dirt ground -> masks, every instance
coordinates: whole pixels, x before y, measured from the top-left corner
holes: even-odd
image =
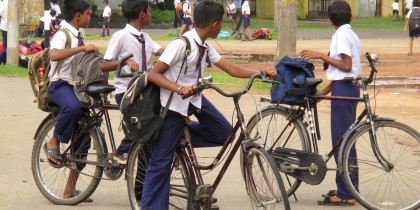
[[[361,59],[363,67],[363,75],[367,76],[370,72],[364,53],[367,52],[379,55],[379,61],[376,65],[378,72],[376,77],[391,76],[415,76],[420,77],[420,50],[419,43],[414,42],[413,56],[408,56],[408,38],[402,38],[361,39],[362,45],[362,54]],[[417,85],[417,90],[408,92],[392,89],[384,88],[380,88],[379,95],[376,97],[378,110],[384,113],[391,113],[400,114],[409,117],[413,117],[414,106],[420,103],[420,85]],[[210,40],[208,41],[222,56],[229,57],[233,54],[242,54],[247,59],[247,54],[255,54],[274,55],[277,47],[277,40],[257,40],[250,42],[244,42],[233,40],[225,41],[227,40]],[[309,49],[321,52],[329,52],[330,40],[326,39],[313,40],[307,39],[299,39],[297,42],[297,54],[304,49]],[[274,61],[257,62],[251,61],[247,64],[238,64],[253,69],[263,69],[274,68]],[[327,81],[325,73],[322,69],[322,63],[318,60],[313,60],[316,67],[315,72],[316,78],[322,78],[324,82],[320,85],[324,85]],[[101,47],[107,47],[108,41],[95,41],[90,42]],[[159,44],[165,47],[170,41],[159,41]],[[325,102],[321,104],[327,108],[330,104]],[[213,70],[218,71],[217,67],[213,67]],[[373,97],[373,90],[370,96]]]
[[[47,113],[38,110],[33,102],[34,98],[27,78],[10,78],[0,77],[0,99],[0,134],[2,143],[0,149],[0,209],[37,209],[41,210],[52,209],[95,209],[99,210],[108,209],[129,209],[126,183],[123,178],[116,181],[109,181],[103,180],[93,195],[94,203],[83,203],[76,206],[57,206],[50,203],[41,195],[34,182],[31,169],[31,157],[33,142],[33,136],[38,126]],[[377,67],[379,76],[420,76],[420,49],[416,43],[413,57],[407,56],[407,39],[395,38],[391,39],[362,39],[363,51],[377,54],[381,57]],[[420,107],[420,92],[404,92],[391,89],[381,89],[372,102],[378,115],[394,118],[420,131],[420,116],[417,111]],[[239,210],[245,210],[250,209],[248,199],[242,179],[238,179],[238,171],[240,171],[237,156],[215,193],[220,209]],[[313,209],[322,210],[326,207],[316,205],[316,201],[322,199],[320,195],[335,187],[334,181],[335,173],[329,172],[321,184],[315,186],[302,183],[297,193],[298,202],[294,198],[290,199],[292,209]],[[252,42],[226,41],[209,41],[222,55],[244,53],[274,54],[277,45],[276,41],[261,40]],[[322,101],[319,106],[322,141],[319,141],[320,153],[325,154],[331,149],[329,119],[329,101]],[[220,96],[209,91],[206,95],[227,118],[231,119],[233,107],[231,100]],[[297,52],[307,48],[327,53],[330,40],[297,40]],[[256,97],[252,98],[247,94],[241,101],[241,107],[248,119],[255,111],[256,105],[263,107],[269,103],[252,102]],[[274,68],[274,62],[240,64],[255,69]],[[120,116],[119,112],[110,112],[114,130],[118,129]],[[316,61],[316,76],[325,79],[325,73],[320,69],[321,63]],[[205,157],[217,154],[211,149],[196,151]],[[101,47],[107,47],[107,41],[89,41]],[[122,137],[122,132],[114,132],[118,144]],[[339,209],[364,209],[358,204],[354,207],[343,207]],[[368,74],[365,58],[362,58],[364,69],[364,75]],[[217,170],[205,175],[210,178],[214,178]],[[371,97],[375,95],[372,88],[369,92]],[[334,162],[330,161],[329,168],[334,167]],[[166,46],[168,42],[159,42],[162,46]],[[337,206],[330,209],[338,209]],[[364,106],[360,104],[359,109]]]

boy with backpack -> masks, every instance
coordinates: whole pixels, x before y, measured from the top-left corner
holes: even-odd
[[[248,78],[260,72],[242,67],[229,63],[221,57],[213,47],[205,42],[209,38],[215,39],[220,32],[222,25],[224,13],[224,6],[211,0],[204,0],[197,3],[194,14],[194,29],[184,34],[190,44],[190,53],[187,58],[186,64],[183,65],[184,55],[187,43],[180,39],[176,39],[169,44],[157,62],[149,73],[148,80],[160,87],[160,105],[165,106],[172,92],[174,93],[156,141],[152,143],[154,147],[148,167],[144,184],[142,200],[142,209],[151,209],[155,210],[168,209],[169,197],[170,169],[176,147],[182,134],[186,116],[193,115],[199,120],[188,123],[194,147],[201,147],[222,146],[227,139],[232,129],[231,124],[202,93],[192,96],[193,90],[197,85],[204,72],[207,53],[211,63],[232,76],[242,78]],[[274,77],[276,73],[274,69],[267,72],[270,77]],[[185,100],[181,99],[181,95],[191,96]]]
[[[51,69],[48,76],[50,77],[50,85],[48,89],[48,99],[58,105],[60,109],[52,138],[48,142],[44,144],[44,149],[51,166],[56,167],[62,167],[63,163],[60,154],[60,143],[68,144],[72,135],[73,129],[75,129],[78,120],[82,114],[81,105],[73,90],[73,86],[68,83],[68,79],[71,72],[71,61],[74,55],[80,52],[93,52],[98,53],[98,48],[93,45],[85,45],[79,29],[88,27],[90,21],[90,17],[92,12],[89,3],[85,0],[64,0],[63,12],[66,22],[63,26],[64,29],[56,33],[51,41],[50,52],[49,56]],[[75,187],[79,174],[76,170],[70,170],[67,184],[63,194],[63,198],[69,198],[75,195],[76,192]],[[66,47],[66,43],[71,43],[69,48]],[[71,39],[70,42],[66,42],[68,37]],[[86,202],[92,201],[89,197]],[[79,139],[72,139],[73,142]],[[67,30],[65,33],[63,30]]]
[[[188,27],[189,31],[191,31],[193,27],[192,18],[191,20],[192,14],[191,4],[189,0],[182,0],[182,13],[180,14],[183,21],[182,20],[183,24],[182,27],[179,33],[179,36],[182,36]]]
[[[103,0],[102,5],[104,6],[103,15],[103,30],[101,36],[104,37],[105,35],[105,29],[107,33],[107,36],[110,36],[109,31],[109,24],[111,16],[111,9],[108,4],[108,0]]]
[[[122,6],[122,10],[124,17],[129,21],[125,28],[113,34],[110,41],[101,66],[101,70],[105,72],[116,70],[120,59],[129,54],[132,53],[133,57],[125,62],[125,66],[121,70],[121,74],[140,71],[145,72],[149,70],[152,66],[152,54],[159,56],[163,53],[164,49],[150,38],[151,37],[146,33],[141,31],[142,27],[149,25],[151,21],[151,14],[148,0],[124,0]],[[114,81],[114,86],[116,87],[115,96],[116,102],[121,106],[121,101],[127,89],[128,84],[132,78],[118,78],[115,74]],[[133,140],[125,137],[118,148],[115,155],[117,161],[121,164],[126,164],[126,157]]]
[[[326,75],[331,82],[322,90],[317,94],[322,95],[326,95],[331,92],[331,96],[354,97],[360,97],[360,91],[358,86],[352,80],[343,80],[347,77],[357,78],[361,76],[362,71],[360,59],[361,47],[361,42],[357,35],[352,29],[350,25],[352,18],[351,8],[347,2],[343,1],[334,1],[329,5],[328,10],[329,22],[336,30],[335,34],[333,35],[329,54],[326,54],[309,50],[303,50],[300,55],[304,60],[313,59],[320,59],[325,62],[328,69]],[[336,144],[356,119],[356,112],[357,102],[347,101],[333,101],[331,103],[331,132],[332,146]],[[341,173],[337,171],[336,176],[336,180],[337,190],[331,190],[325,197],[323,201],[318,201],[318,205],[348,206],[352,206],[357,202],[349,191],[348,191],[342,178]],[[352,179],[353,186],[358,186],[358,178],[356,174]],[[356,152],[353,147],[350,159],[356,160]],[[338,150],[334,154],[336,163],[338,163]]]
[[[420,17],[419,0],[414,0],[412,9],[408,11],[407,18],[404,30],[406,33],[408,28],[409,42],[409,49],[408,56],[414,55],[412,51],[414,39],[415,37],[419,42],[420,45],[420,41],[419,38],[420,36]]]

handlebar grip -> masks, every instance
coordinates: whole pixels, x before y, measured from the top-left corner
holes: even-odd
[[[202,92],[202,91],[204,88],[204,86],[200,86],[196,87],[194,90],[193,88],[193,92],[192,94],[187,96],[188,95],[182,95],[181,98],[184,99],[189,98],[189,97],[198,93]]]
[[[133,75],[125,76],[121,75],[121,68],[125,65],[123,65],[125,61],[134,56],[132,55],[134,54],[130,53],[129,54],[125,56],[122,58],[121,59],[118,64],[117,71],[118,71],[117,73],[117,77],[121,77],[119,78],[126,77],[130,77]]]
[[[366,57],[369,63],[372,64],[373,64],[373,62],[369,52],[366,52]]]

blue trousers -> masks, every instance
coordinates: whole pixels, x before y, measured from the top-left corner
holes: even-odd
[[[331,101],[331,126],[332,146],[334,147],[338,141],[345,133],[355,120],[356,118],[356,114],[357,102],[347,101],[341,101],[337,100],[335,101]],[[360,97],[360,91],[358,86],[353,84],[350,80],[347,82],[341,82],[333,83],[332,92],[332,96]],[[348,191],[346,187],[343,179],[340,172],[336,172],[337,197],[344,199],[351,199],[353,198],[352,194]],[[350,155],[355,162],[351,163],[357,165],[356,158],[356,152],[355,148],[352,148]],[[352,184],[358,188],[358,176],[357,174],[352,178]],[[334,155],[336,163],[338,162],[338,150]]]
[[[7,31],[2,31],[3,48],[1,52],[0,53],[0,65],[2,64],[6,64],[7,48]]]
[[[79,101],[74,94],[73,87],[64,80],[59,80],[50,83],[48,90],[48,96],[51,101],[59,105],[60,109],[58,116],[57,121],[54,132],[54,136],[62,143],[68,143],[70,139],[75,128],[77,122],[81,116],[82,112],[81,106]]]
[[[171,165],[177,145],[182,134],[185,123],[184,119],[179,113],[168,110],[167,114],[159,134],[158,140],[154,144],[154,149],[150,158],[149,166],[147,170],[143,192],[142,201],[142,209],[159,210],[167,210],[169,202],[169,193],[171,169]],[[203,96],[202,99],[202,108],[198,109],[192,105],[189,106],[188,115],[194,114],[199,122],[194,122],[189,126],[193,147],[202,146],[222,146],[229,136],[232,129],[231,125],[221,113]]]
[[[175,15],[174,16],[173,26],[174,28],[181,27],[182,25],[182,19],[179,17],[178,16],[176,13],[176,10],[174,10]]]

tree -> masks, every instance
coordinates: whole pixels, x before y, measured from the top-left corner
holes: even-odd
[[[274,9],[276,28],[278,33],[277,44],[277,48],[275,58],[275,62],[277,62],[286,55],[292,56],[292,57],[296,55],[297,26],[297,8],[298,0],[275,0],[275,5]]]

